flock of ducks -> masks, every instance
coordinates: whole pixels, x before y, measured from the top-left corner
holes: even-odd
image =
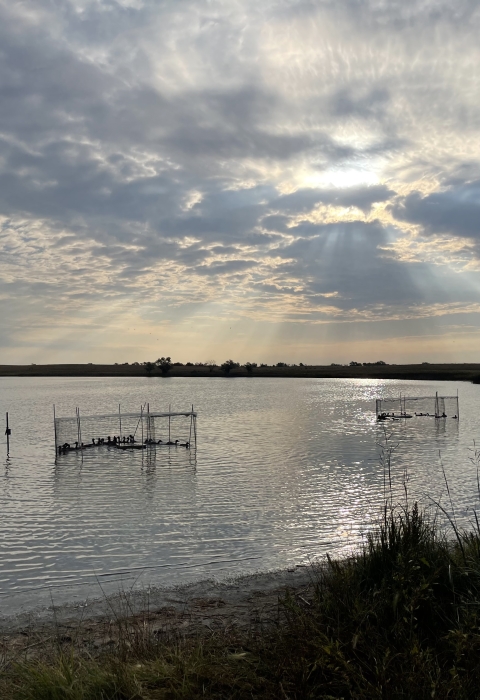
[[[58,447],[58,454],[65,454],[70,451],[83,450],[93,447],[106,445],[110,446],[120,447],[126,450],[128,446],[133,446],[141,448],[145,445],[153,445],[183,447],[188,449],[190,445],[189,441],[182,443],[177,439],[176,441],[169,440],[165,442],[160,439],[158,441],[148,438],[143,443],[137,443],[133,435],[119,437],[121,436],[108,436],[106,439],[102,438],[97,439],[93,438],[91,443],[84,444],[77,441],[72,445],[66,442]]]
[[[395,413],[389,413],[383,412],[377,416],[377,421],[392,420],[398,420],[406,418],[412,418],[413,416],[409,414],[402,413],[395,415]],[[438,415],[427,413],[418,413],[414,412],[416,417],[428,417],[443,418],[447,418],[447,416],[444,412],[440,415]],[[454,415],[451,419],[458,419],[458,415]]]

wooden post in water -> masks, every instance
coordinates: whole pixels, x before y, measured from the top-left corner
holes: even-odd
[[[193,416],[193,424],[194,432],[195,450],[197,446],[197,440],[196,421],[196,416]],[[194,412],[193,403],[192,405],[192,413]]]
[[[9,426],[9,415],[7,411],[6,413],[6,428],[5,433],[7,441],[7,458],[9,455],[9,444],[11,432],[11,430]]]
[[[54,430],[55,450],[55,459],[57,456],[57,439],[56,420],[56,413],[55,404],[53,404],[53,408],[54,426]]]
[[[79,445],[81,444],[80,437],[79,417],[78,415],[78,407],[76,407],[76,412],[77,430],[77,445],[81,446]]]
[[[170,444],[171,440],[171,415],[170,417],[171,409],[171,404],[169,404],[169,416],[168,435],[168,441]]]
[[[81,451],[82,461],[83,463],[83,445],[82,441],[81,424],[80,414],[80,410],[77,406],[77,421],[78,431],[79,443]]]
[[[141,414],[140,418],[141,422],[141,426],[142,442],[142,448],[144,443],[144,438],[143,421],[143,406],[141,406]]]

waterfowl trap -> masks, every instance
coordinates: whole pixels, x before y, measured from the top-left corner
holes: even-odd
[[[397,397],[376,399],[376,411],[377,419],[381,420],[388,419],[420,417],[426,417],[459,419],[459,403],[458,394],[455,396],[442,396],[437,393],[433,396],[408,397],[401,394]]]
[[[57,417],[54,405],[55,450],[57,454],[63,454],[73,450],[84,450],[92,448],[112,447],[122,450],[134,450],[170,446],[188,448],[196,448],[197,434],[197,414],[193,409],[181,412],[171,411],[171,406],[167,412],[151,411],[149,405],[145,404],[138,412],[122,413],[120,405],[117,413],[98,415],[83,415],[77,407],[75,417]]]

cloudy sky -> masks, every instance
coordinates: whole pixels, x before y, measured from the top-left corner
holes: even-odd
[[[167,355],[182,361],[237,360],[321,363],[357,361],[480,361],[480,4],[471,0],[0,0],[0,363],[140,361]]]

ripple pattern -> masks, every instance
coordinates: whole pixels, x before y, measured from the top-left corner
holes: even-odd
[[[211,576],[220,577],[299,564],[323,554],[348,551],[360,541],[388,494],[389,478],[380,456],[392,447],[391,476],[395,500],[403,499],[406,484],[410,498],[427,504],[440,499],[448,509],[442,467],[448,478],[458,521],[466,524],[478,499],[475,467],[471,462],[474,439],[478,444],[480,421],[477,414],[480,387],[467,384],[365,380],[247,378],[179,378],[4,378],[0,379],[0,410],[9,411],[12,434],[10,460],[2,456],[0,479],[0,606],[9,610],[46,600],[54,590],[56,602],[116,589],[121,585],[168,585]],[[53,402],[59,415],[74,415],[76,405],[86,414],[111,413],[120,402],[124,411],[134,411],[147,400],[154,410],[185,410],[193,403],[198,413],[198,451],[162,447],[155,451],[125,452],[105,448],[60,456],[56,462],[53,444]],[[456,392],[459,387],[461,421],[416,418],[382,426],[374,420],[375,397]]]

